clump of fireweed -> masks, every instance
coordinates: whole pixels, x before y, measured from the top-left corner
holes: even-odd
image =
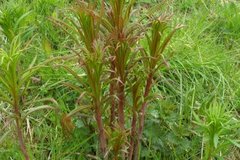
[[[51,109],[56,110],[57,102],[53,99],[49,98],[37,99],[31,100],[27,98],[29,96],[28,93],[33,76],[37,71],[43,67],[47,67],[46,65],[47,61],[37,65],[35,65],[37,59],[37,55],[33,60],[32,63],[27,66],[29,67],[23,67],[23,64],[21,62],[27,46],[23,47],[20,39],[18,34],[6,48],[0,50],[0,101],[6,103],[12,107],[12,113],[8,113],[14,118],[16,125],[16,130],[15,132],[22,152],[26,160],[31,158],[24,141],[23,131],[24,125],[24,121],[26,120],[27,116],[34,112],[44,109]],[[36,107],[36,103],[40,104],[45,102],[45,105],[37,106]],[[51,106],[46,103],[51,102],[55,106]],[[1,110],[4,108],[0,108]]]
[[[37,55],[33,58],[30,64],[25,64],[24,62],[25,54],[28,53],[28,49],[31,47],[31,43],[35,37],[33,34],[34,26],[30,27],[29,24],[31,21],[30,15],[31,11],[24,10],[24,7],[19,5],[17,8],[11,8],[12,6],[1,11],[0,20],[1,36],[6,40],[1,44],[0,53],[0,101],[7,104],[12,107],[11,113],[8,114],[15,120],[16,129],[15,132],[21,151],[23,155],[26,160],[32,159],[30,153],[26,144],[23,132],[24,126],[24,122],[28,115],[33,112],[38,111],[42,109],[55,109],[55,107],[50,106],[45,103],[47,105],[40,106],[36,106],[36,103],[40,104],[43,102],[49,101],[57,105],[56,101],[50,98],[29,100],[28,97],[28,91],[29,91],[33,76],[39,69],[43,67],[47,67],[46,64],[52,60],[48,60],[40,64],[36,65],[37,59]],[[2,111],[5,108],[0,108]]]
[[[148,104],[151,99],[151,89],[154,84],[154,76],[158,69],[164,66],[164,58],[163,54],[173,35],[182,26],[178,25],[170,31],[168,24],[170,17],[165,15],[158,16],[157,18],[152,14],[145,18],[133,16],[133,11],[135,0],[128,1],[122,0],[111,0],[105,3],[104,1],[92,3],[88,3],[83,1],[77,1],[74,7],[70,8],[71,14],[66,17],[66,21],[51,19],[56,25],[60,25],[69,35],[73,39],[74,47],[70,49],[77,55],[75,61],[68,61],[71,65],[61,65],[78,80],[79,85],[68,84],[68,86],[80,92],[80,99],[84,99],[84,103],[79,102],[80,106],[88,106],[91,108],[96,120],[96,129],[99,135],[99,145],[101,156],[105,158],[117,159],[119,158],[138,159],[139,153],[139,147],[144,127],[144,120]],[[84,71],[84,75],[78,73]],[[152,9],[149,14],[153,12]],[[75,109],[79,111],[82,109]]]
[[[239,140],[239,134],[237,130],[239,129],[239,121],[238,119],[234,117],[234,110],[229,110],[226,104],[220,104],[215,101],[217,100],[215,100],[202,108],[203,111],[198,114],[197,115],[194,111],[195,122],[193,123],[197,124],[198,128],[196,130],[198,135],[202,137],[203,141],[202,142],[202,150],[201,155],[202,159],[206,160],[210,160],[215,158],[222,159],[229,151],[229,150],[232,146],[233,145],[237,147],[240,147]]]
[[[29,154],[25,145],[22,130],[22,117],[21,113],[22,105],[22,97],[26,91],[26,86],[28,86],[31,76],[37,68],[32,68],[36,60],[36,58],[30,66],[25,70],[21,70],[19,64],[20,66],[20,61],[23,51],[28,47],[28,43],[22,44],[22,40],[26,42],[23,35],[27,35],[26,29],[28,24],[28,15],[31,13],[18,8],[14,9],[15,8],[6,8],[1,11],[0,22],[1,31],[3,36],[6,40],[5,44],[2,44],[0,52],[0,101],[7,103],[13,107],[13,113],[16,124],[16,133],[17,137],[20,147],[25,159],[30,159]],[[24,32],[26,34],[21,34]],[[29,42],[32,40],[27,41]]]

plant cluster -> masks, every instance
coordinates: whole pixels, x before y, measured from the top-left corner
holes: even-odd
[[[240,10],[240,4],[227,2],[213,7],[213,2],[195,1],[191,0],[158,2],[159,1],[133,0],[75,0],[38,0],[33,2],[26,0],[10,0],[0,5],[0,159],[127,159],[131,160],[146,159],[201,159],[206,160],[239,158],[239,141],[240,129],[239,120],[239,108],[240,84],[238,68],[239,64],[237,22],[238,15],[230,12]],[[17,142],[13,141],[12,136],[16,137]],[[217,13],[224,7],[223,13]],[[178,24],[187,24],[186,28]]]

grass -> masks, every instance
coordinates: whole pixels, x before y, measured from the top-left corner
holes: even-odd
[[[143,134],[141,139],[140,154],[140,159],[164,159],[168,160],[175,159],[179,160],[192,159],[240,159],[239,143],[240,133],[239,119],[240,103],[239,99],[240,93],[239,48],[240,44],[239,37],[240,2],[227,2],[223,3],[216,1],[208,2],[200,0],[182,0],[180,1],[167,1],[165,7],[160,8],[162,13],[173,14],[170,25],[183,24],[184,28],[176,32],[163,56],[166,62],[156,72],[153,77],[153,86],[150,91],[148,109],[146,110]],[[21,108],[21,113],[28,116],[21,119],[22,123],[21,128],[28,153],[32,159],[100,159],[103,148],[99,149],[99,137],[93,109],[87,107],[80,108],[79,104],[89,104],[89,97],[95,96],[82,94],[83,85],[68,72],[70,67],[88,85],[91,81],[91,74],[84,74],[87,68],[79,69],[72,61],[58,60],[58,65],[49,65],[35,72],[28,81],[26,93],[22,97],[31,102],[37,102]],[[41,0],[32,2],[21,0],[0,2],[0,23],[1,29],[0,34],[1,50],[8,52],[11,43],[17,35],[21,34],[25,36],[19,36],[23,44],[27,43],[33,37],[27,48],[22,52],[19,63],[22,70],[28,67],[37,54],[36,64],[40,64],[46,60],[50,60],[54,57],[71,55],[72,48],[80,48],[85,43],[78,44],[73,41],[72,37],[55,24],[53,19],[57,19],[69,24],[66,16],[73,18],[73,15],[65,11],[75,2],[53,0],[49,1]],[[11,104],[1,99],[0,104],[0,159],[24,159],[17,141],[12,137],[16,137],[14,114]],[[124,89],[127,94],[125,101],[126,105],[124,128],[129,128],[131,124],[132,111],[130,107],[134,101],[130,96],[135,94],[135,102],[144,89],[136,90],[138,83],[131,83],[140,77],[131,75],[131,79],[125,83],[129,86]],[[106,135],[109,140],[109,148],[116,146],[116,140],[122,133],[120,129],[110,133],[111,127],[107,128],[110,111],[107,103],[102,108],[102,119],[105,129],[111,135]],[[104,81],[103,85],[99,84],[102,89],[102,97],[107,96],[109,81]],[[141,1],[135,7],[142,7],[143,14],[150,1]],[[8,97],[11,93],[0,83],[1,92]],[[139,75],[143,73],[144,68],[134,69],[134,74]],[[41,106],[57,108],[57,110],[41,109]],[[142,40],[139,44],[147,47],[147,40]],[[95,86],[88,86],[87,92],[92,92]],[[15,23],[20,17],[24,17],[22,23]],[[5,54],[1,52],[0,65]],[[70,88],[80,88],[80,93]],[[144,76],[139,79],[140,87]],[[87,25],[86,34],[91,29]],[[119,123],[115,118],[113,125]],[[127,147],[126,143],[119,148]],[[77,37],[78,41],[85,37]],[[91,45],[86,47],[91,51]],[[1,76],[6,79],[6,74]],[[37,108],[36,112],[31,111]],[[125,138],[125,142],[130,140]]]

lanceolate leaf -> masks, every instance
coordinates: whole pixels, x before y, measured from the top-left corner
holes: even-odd
[[[170,41],[174,34],[177,30],[183,27],[183,26],[180,25],[178,26],[166,37],[161,46],[159,50],[159,53],[163,53],[163,52]]]
[[[11,133],[11,130],[10,130],[6,132],[0,137],[0,144],[4,144],[2,143],[4,142],[6,137]]]
[[[64,82],[63,84],[68,87],[75,90],[76,91],[80,93],[84,91],[81,87],[70,83]]]
[[[50,109],[51,110],[55,110],[58,108],[51,106],[47,105],[43,105],[41,106],[35,107],[24,110],[25,114],[25,117],[33,113],[34,112],[41,110],[46,110],[44,109],[48,110]]]
[[[227,140],[237,147],[240,148],[240,140],[235,140],[227,138]]]
[[[129,3],[125,12],[125,15],[124,18],[126,24],[129,20],[131,14],[132,8],[136,0],[131,0],[127,3]]]
[[[68,117],[71,117],[81,111],[85,109],[88,109],[93,107],[90,105],[85,105],[77,107],[67,114]]]
[[[35,64],[37,59],[37,55],[36,55],[29,66],[28,69],[31,70]]]
[[[76,79],[81,85],[85,86],[84,80],[83,80],[81,76],[76,73],[76,72],[69,67],[65,65],[58,65],[62,67],[76,78]]]
[[[0,76],[0,83],[2,83],[2,84],[7,91],[10,91],[10,87],[7,80]]]
[[[16,21],[14,30],[20,29],[19,28],[21,22],[22,24],[22,21],[26,20],[26,18],[33,12],[31,11],[25,13]]]
[[[2,98],[0,94],[0,101],[5,102],[11,105],[13,104],[11,100],[5,97],[5,99],[3,96]]]
[[[218,146],[219,138],[218,133],[215,133],[214,136],[214,137],[213,141],[214,139],[213,143],[214,141],[214,147],[217,148]]]
[[[34,66],[34,67],[27,69],[29,70],[24,71],[24,72],[20,78],[19,88],[20,87],[21,87],[25,84],[23,83],[27,83],[27,82],[31,77],[32,75],[33,77],[33,73],[34,74],[40,69],[44,67],[48,67],[47,66],[43,66],[39,65],[38,66]]]

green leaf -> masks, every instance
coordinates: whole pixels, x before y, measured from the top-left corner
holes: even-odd
[[[8,130],[8,131],[4,133],[2,137],[0,137],[0,144],[4,144],[3,143],[5,139],[12,130]]]
[[[197,114],[193,111],[193,115],[195,119],[198,123],[201,123],[202,122]]]
[[[58,65],[62,67],[76,78],[76,79],[80,84],[84,85],[83,80],[80,75],[79,75],[73,70],[69,67],[65,65]]]
[[[240,140],[234,140],[227,138],[227,140],[237,147],[240,148],[240,142],[239,144]]]
[[[93,107],[91,106],[93,105],[82,105],[84,106],[80,106],[74,109],[66,115],[69,117],[70,117],[74,115],[82,110],[89,108]]]
[[[17,28],[19,28],[20,23],[28,16],[33,12],[30,11],[28,12],[27,12],[24,14],[16,21],[14,29],[17,30]]]
[[[217,148],[218,147],[219,137],[217,133],[216,134],[215,132],[213,141],[214,143],[214,147]]]
[[[36,55],[29,66],[28,69],[31,69],[34,65],[37,59],[37,55]]]
[[[78,86],[70,83],[64,82],[63,81],[63,85],[64,85],[80,93],[84,91],[85,90],[83,90]]]
[[[51,54],[52,50],[52,48],[51,44],[48,39],[44,37],[42,40],[42,45],[44,50],[47,55]]]
[[[1,90],[0,91],[0,98],[1,96],[2,100],[6,100],[4,101],[9,103],[10,101],[11,103],[11,101],[7,95]]]
[[[46,109],[56,110],[58,108],[51,106],[47,105],[43,105],[41,106],[40,106],[28,109],[24,110],[24,112],[26,112],[25,116],[29,115],[34,112],[41,110]]]
[[[0,101],[2,101],[10,104],[11,106],[13,104],[11,100],[7,98],[1,97],[0,96]]]
[[[44,67],[45,67],[47,66],[37,65],[39,66],[35,66],[24,71],[24,73],[22,73],[22,77],[21,75],[20,80],[19,87],[23,87],[21,86],[28,81],[31,77],[36,72],[40,69]]]

